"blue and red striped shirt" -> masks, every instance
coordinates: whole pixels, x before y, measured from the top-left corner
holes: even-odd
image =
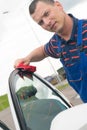
[[[55,33],[48,43],[46,43],[44,47],[45,49],[45,51],[47,55],[52,57],[55,58],[59,58],[63,60],[65,66],[70,66],[72,65],[79,60],[80,56],[79,55],[79,51],[77,47],[77,38],[78,32],[77,34],[78,26],[78,19],[73,16],[74,15],[69,14],[70,16],[71,18],[72,16],[73,21],[74,25],[73,23],[73,28],[71,36],[69,40],[67,41],[63,39]],[[83,49],[86,55],[87,55],[87,21],[85,18],[83,21],[82,29],[82,33]],[[60,47],[59,45],[61,41],[61,45]],[[61,51],[60,52],[60,48],[61,46]]]

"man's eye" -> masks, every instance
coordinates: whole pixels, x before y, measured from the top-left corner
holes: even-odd
[[[44,16],[48,16],[49,14],[49,12],[45,12]]]
[[[43,20],[42,20],[37,24],[42,25],[43,25]]]

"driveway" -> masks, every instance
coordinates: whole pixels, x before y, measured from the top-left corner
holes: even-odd
[[[79,96],[74,90],[74,89],[69,86],[68,87],[64,89],[61,91],[69,100],[73,105],[78,105],[83,103]]]
[[[0,120],[4,122],[11,130],[16,130],[14,125],[11,113],[9,106],[7,109],[6,109],[1,112],[0,113]]]

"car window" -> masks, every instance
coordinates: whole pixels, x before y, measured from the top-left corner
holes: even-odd
[[[53,94],[52,95],[52,90],[47,87],[46,85],[41,82],[35,77],[33,76],[32,78],[28,78],[24,76],[23,78],[19,78],[16,83],[16,93],[20,103],[23,113],[27,126],[28,126],[33,130],[49,130],[50,128],[50,124],[52,120],[57,114],[66,109],[66,105],[65,107],[59,100],[58,102],[58,97]]]
[[[23,116],[24,121],[22,122],[25,122],[27,128],[29,128],[29,130],[50,130],[51,121],[53,120],[56,115],[62,111],[67,109],[68,107],[52,89],[50,85],[50,88],[47,82],[46,82],[35,74],[21,75],[20,73],[16,73],[16,74],[12,81],[13,86],[15,86],[14,89],[17,101],[16,103],[18,102],[20,106],[21,111]]]

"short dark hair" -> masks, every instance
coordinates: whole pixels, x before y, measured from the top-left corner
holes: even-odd
[[[49,4],[53,4],[54,2],[54,0],[33,0],[29,6],[29,11],[31,16],[33,13],[34,13],[38,2],[43,2]]]

